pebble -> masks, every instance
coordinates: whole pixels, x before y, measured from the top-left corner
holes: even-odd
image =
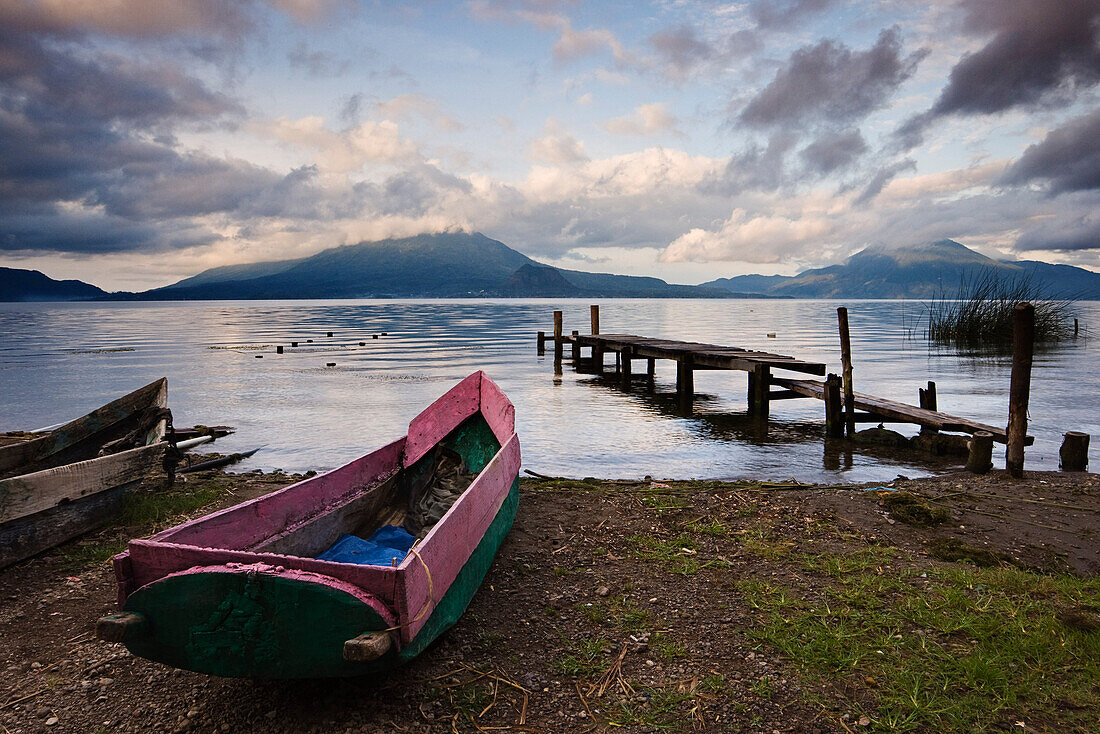
[[[57,716],[51,716],[44,721],[46,726],[54,726],[58,724],[59,720]]]
[[[601,586],[596,589],[596,594],[601,597],[605,597],[609,595],[610,591],[607,586]]]

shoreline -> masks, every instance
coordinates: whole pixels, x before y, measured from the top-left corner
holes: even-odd
[[[0,572],[0,663],[7,674],[0,695],[0,722],[9,732],[53,731],[549,731],[768,731],[829,732],[1013,727],[1018,720],[1034,731],[1089,731],[1100,707],[1096,685],[1100,644],[1100,545],[1091,529],[1100,510],[1100,475],[1034,472],[1014,481],[998,470],[982,476],[961,473],[888,483],[891,489],[760,481],[522,479],[520,513],[488,576],[461,621],[419,659],[388,678],[306,682],[256,682],[219,679],[165,668],[93,639],[94,619],[115,607],[108,555],[120,542],[288,485],[301,475],[211,472],[182,475],[151,513],[158,515],[170,503],[176,511],[145,524],[109,528]],[[905,690],[917,683],[925,687],[917,704],[905,703]],[[921,518],[941,521],[922,528]]]

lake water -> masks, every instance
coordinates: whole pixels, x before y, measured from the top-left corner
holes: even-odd
[[[588,331],[588,300],[400,300],[55,304],[0,304],[0,431],[35,428],[70,419],[163,375],[169,378],[169,402],[177,426],[227,424],[238,430],[215,445],[222,453],[265,447],[237,469],[319,470],[334,467],[404,434],[409,419],[466,374],[483,368],[515,402],[525,467],[544,474],[567,476],[709,478],[754,477],[811,481],[887,481],[900,473],[915,477],[956,466],[911,454],[898,456],[870,449],[841,450],[823,440],[823,405],[817,400],[775,401],[767,424],[746,417],[746,376],[742,372],[696,371],[696,411],[689,417],[675,414],[675,364],[660,361],[653,390],[640,381],[627,393],[613,381],[571,371],[567,351],[564,375],[554,376],[552,351],[536,357],[535,331],[552,332],[552,310],[563,308],[565,330]],[[1006,424],[1010,365],[1008,356],[969,356],[930,348],[921,336],[922,303],[911,301],[669,300],[601,300],[601,330],[749,347],[827,363],[830,371],[840,372],[835,307],[849,307],[857,391],[913,403],[927,380],[936,380],[940,410],[996,425]],[[1027,451],[1026,467],[1056,470],[1062,434],[1069,429],[1100,435],[1100,347],[1094,339],[1082,339],[1035,356],[1029,428],[1037,443]],[[1098,323],[1100,302],[1075,306],[1084,325]],[[275,345],[300,344],[277,356]],[[1003,447],[998,447],[994,460],[1003,467]]]

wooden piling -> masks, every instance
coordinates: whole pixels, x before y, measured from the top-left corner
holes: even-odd
[[[553,312],[554,324],[554,356],[555,362],[561,362],[563,355],[563,344],[562,340],[563,328],[563,313],[560,309]]]
[[[276,353],[279,354],[283,354],[284,352],[284,348],[281,344],[276,347]]]
[[[969,454],[965,469],[976,474],[986,474],[992,467],[993,434],[987,431],[976,431],[971,437],[968,444]]]
[[[592,348],[592,358],[593,368],[596,373],[602,373],[604,365],[604,354],[602,348],[594,345]],[[590,307],[590,322],[592,335],[598,335],[600,332],[599,305],[593,303]]]
[[[579,362],[580,354],[580,347],[576,339],[579,335],[579,331],[573,329],[572,333],[573,339],[571,343],[571,359],[575,365]]]
[[[290,345],[290,346],[295,348],[298,347],[298,342],[296,341],[292,341]]]
[[[825,383],[825,398],[826,436],[831,437],[842,437],[844,433],[844,426],[841,391],[841,379],[838,375],[831,373],[827,377]]]
[[[1034,323],[1034,305],[1025,302],[1015,305],[1013,316],[1013,359],[1010,382],[1009,418],[1007,430],[1006,469],[1011,476],[1018,478],[1023,476],[1024,452],[1027,429],[1027,416],[1033,355]]]
[[[752,373],[753,393],[752,399],[754,407],[752,414],[760,417],[767,418],[770,411],[770,390],[771,378],[769,366],[764,364],[756,364]]]
[[[647,358],[647,376],[652,379],[655,375],[655,358]]]
[[[631,365],[632,359],[632,351],[628,346],[621,351],[621,367],[620,378],[622,387],[629,388],[631,380],[631,375],[632,369]]]
[[[937,401],[936,384],[932,381],[928,381],[926,389],[918,389],[919,403],[919,407],[932,411],[937,411]],[[920,433],[928,435],[938,433],[938,429],[931,427],[922,425]]]
[[[546,335],[544,331],[537,331],[537,355],[542,357],[545,353],[545,347]]]
[[[1073,337],[1075,341],[1078,337],[1079,333],[1079,322],[1078,318],[1074,318],[1074,335]]]
[[[848,437],[854,436],[855,430],[855,415],[853,377],[852,360],[847,308],[843,307],[837,308],[838,316],[838,322],[841,347],[844,404],[845,414],[845,431]]]
[[[326,333],[327,337],[331,337],[333,336],[333,332],[330,331]]]
[[[681,407],[689,408],[693,400],[694,394],[693,369],[693,360],[691,354],[685,354],[677,360],[677,387],[678,397]]]
[[[1065,434],[1063,443],[1060,449],[1060,464],[1062,471],[1071,472],[1080,472],[1087,471],[1088,463],[1088,454],[1090,439],[1090,435],[1082,432],[1070,431]]]

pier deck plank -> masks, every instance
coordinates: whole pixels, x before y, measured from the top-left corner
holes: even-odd
[[[825,363],[808,362],[793,357],[737,347],[692,342],[668,340],[628,334],[563,335],[563,341],[589,347],[594,347],[606,352],[630,349],[633,357],[680,360],[690,357],[694,367],[749,371],[762,364],[774,369],[780,369],[824,376],[826,369]]]
[[[925,426],[946,431],[968,433],[972,434],[977,431],[987,431],[994,435],[994,440],[1000,443],[1007,443],[1007,432],[1005,428],[1001,428],[937,411],[930,410],[883,398],[854,392],[854,405],[857,410],[863,410],[888,419]],[[825,385],[822,381],[794,379],[775,377],[772,383],[807,397],[825,400]],[[1026,438],[1027,445],[1031,445],[1035,440],[1031,435]]]

